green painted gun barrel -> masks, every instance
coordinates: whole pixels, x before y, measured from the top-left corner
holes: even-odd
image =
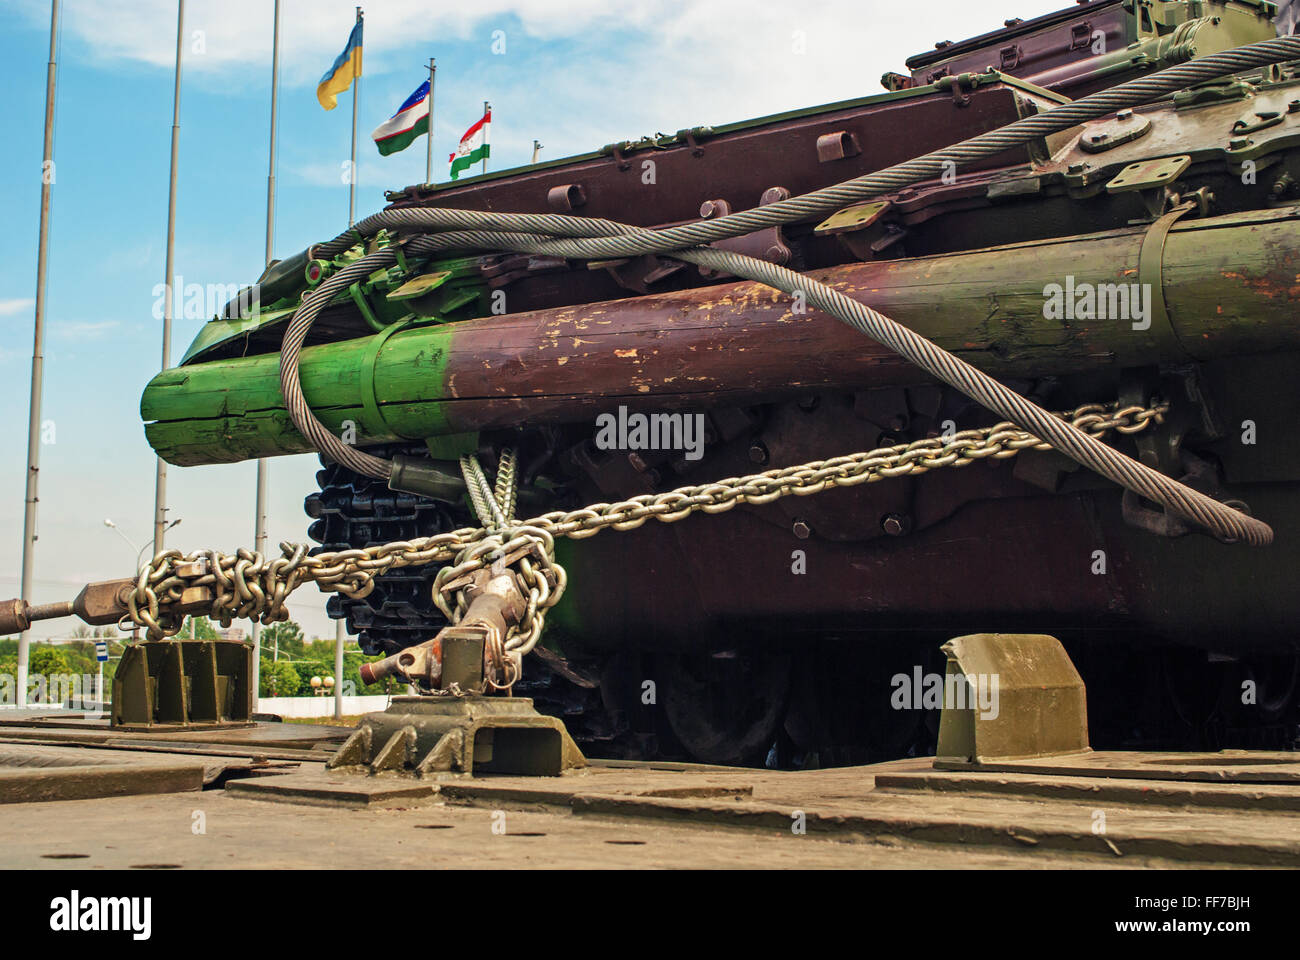
[[[387,334],[306,348],[300,360],[305,397],[323,423],[342,432],[352,420],[358,444],[413,440],[513,425],[586,421],[621,404],[647,410],[701,409],[718,405],[754,403],[822,389],[870,387],[922,382],[925,376],[882,346],[815,310],[798,313],[789,297],[757,284],[744,282],[446,324],[416,325]],[[1144,227],[917,259],[858,263],[814,272],[814,276],[893,317],[995,376],[1038,376],[1300,349],[1300,328],[1293,309],[1300,292],[1300,206],[1177,222],[1161,244],[1158,227]],[[160,373],[147,387],[140,403],[148,440],[160,456],[174,465],[226,463],[309,450],[284,409],[278,378],[278,353],[183,366]],[[1161,288],[1168,319],[1157,308]]]

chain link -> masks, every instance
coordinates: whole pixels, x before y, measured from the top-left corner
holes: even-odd
[[[567,573],[555,560],[553,535],[544,528],[518,523],[514,517],[517,495],[516,454],[511,448],[501,453],[495,487],[490,486],[476,458],[463,456],[460,462],[475,514],[485,525],[482,537],[458,553],[453,564],[440,569],[433,584],[433,597],[441,612],[454,624],[462,621],[471,601],[466,590],[475,572],[501,559],[509,558],[526,602],[525,610],[501,643],[489,644],[485,651],[485,680],[492,689],[508,692],[522,674],[522,659],[541,638],[547,610],[559,601],[567,584]]]
[[[301,585],[314,582],[322,592],[336,592],[352,599],[364,599],[373,590],[375,579],[397,568],[447,564],[435,579],[434,600],[453,623],[464,611],[464,596],[448,601],[440,587],[491,565],[494,560],[524,550],[517,569],[528,594],[528,610],[506,648],[523,656],[540,639],[545,613],[561,597],[568,578],[554,559],[554,538],[586,539],[606,529],[633,530],[651,519],[672,524],[696,513],[721,514],[741,504],[764,505],[786,496],[810,496],[829,489],[862,485],[990,459],[1008,459],[1025,450],[1049,450],[1053,447],[1009,421],[987,427],[741,477],[567,511],[554,511],[521,523],[514,523],[515,459],[503,459],[495,488],[488,484],[476,462],[469,458],[481,487],[466,477],[472,503],[487,525],[369,547],[309,555],[307,545],[281,542],[282,557],[269,558],[244,548],[234,553],[163,551],[141,570],[128,603],[130,620],[146,629],[149,640],[158,640],[178,634],[184,618],[170,610],[188,587],[208,587],[214,596],[208,616],[227,628],[235,618],[258,618],[265,625],[288,619],[286,598]],[[1090,404],[1055,415],[1099,440],[1112,433],[1132,435],[1164,422],[1168,404],[1149,407]],[[199,564],[199,572],[180,575],[178,567]],[[509,499],[510,511],[501,511],[501,494]]]

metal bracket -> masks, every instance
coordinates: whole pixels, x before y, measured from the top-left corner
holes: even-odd
[[[935,79],[934,86],[941,91],[950,91],[955,106],[962,108],[969,106],[973,98],[973,91],[980,85],[976,74],[968,73],[964,73],[954,76],[947,75]]]
[[[1155,221],[1148,230],[1141,245],[1139,256],[1139,282],[1150,290],[1150,316],[1148,320],[1149,327],[1168,352],[1191,359],[1191,355],[1181,342],[1169,314],[1164,292],[1163,279],[1164,248],[1169,232],[1178,220],[1198,207],[1198,201],[1186,201]],[[1137,330],[1146,329],[1135,326]]]
[[[1178,179],[1191,164],[1191,157],[1187,155],[1176,156],[1140,161],[1124,167],[1118,175],[1105,185],[1107,192],[1113,194],[1167,187]]]
[[[789,246],[781,226],[777,225],[735,237],[715,241],[714,247],[782,265],[788,264],[793,259],[793,252]],[[791,192],[783,186],[773,186],[764,191],[758,206],[769,205],[789,198]],[[717,216],[724,216],[729,212],[728,205],[720,201],[706,201],[701,208],[701,216],[706,219]],[[705,276],[714,275],[714,271],[701,267],[700,272]]]
[[[364,411],[363,425],[370,436],[383,436],[389,434],[402,437],[386,420],[378,403],[375,388],[375,366],[379,354],[389,338],[396,333],[412,325],[413,320],[405,320],[388,326],[370,340],[361,364],[359,388]]]
[[[1284,118],[1280,111],[1258,111],[1235,121],[1232,127],[1232,134],[1243,135],[1260,131],[1282,123]]]
[[[1086,691],[1081,677],[1058,640],[1046,635],[980,634],[953,639],[941,647],[947,658],[944,706],[941,714],[935,769],[961,769],[1003,759],[1054,756],[1089,752]],[[987,708],[990,702],[998,703],[997,711]]]
[[[451,270],[443,270],[418,276],[404,283],[387,294],[386,299],[391,300],[407,300],[416,298],[432,292],[441,286],[454,275]]]
[[[819,136],[816,142],[816,147],[819,163],[826,163],[854,157],[860,154],[861,150],[856,136],[853,132],[841,130]]]
[[[684,261],[666,260],[649,253],[638,257],[596,261],[590,261],[587,265],[589,270],[604,269],[620,287],[642,295],[648,294],[651,285],[686,268]]]
[[[892,206],[892,200],[881,200],[854,204],[837,211],[813,229],[816,236],[824,236],[837,235],[866,229],[877,223]]]
[[[1184,441],[1190,434],[1209,442],[1221,438],[1223,430],[1200,381],[1198,368],[1192,366],[1175,377],[1158,378],[1154,369],[1126,371],[1121,380],[1120,403],[1147,406],[1157,392],[1162,393],[1171,403],[1160,430],[1149,430],[1133,438],[1141,462],[1152,469],[1177,479],[1183,484],[1248,514],[1250,508],[1243,501],[1225,498],[1217,465],[1184,448]],[[1132,491],[1125,491],[1122,501],[1122,517],[1128,525],[1152,534],[1171,539],[1202,531],[1197,527],[1150,504]]]
[[[348,293],[359,311],[370,327],[376,331],[384,330],[384,324],[378,319],[366,298],[365,293],[362,288],[362,280],[348,286]]]
[[[568,212],[585,205],[587,201],[587,195],[584,186],[580,183],[571,183],[552,187],[547,194],[547,205],[556,212]]]
[[[510,254],[500,255],[495,254],[481,257],[479,261],[480,274],[490,288],[499,289],[519,279],[530,275],[568,269],[568,262],[563,258],[543,255],[523,254]]]
[[[1145,505],[1141,497],[1132,491],[1125,490],[1122,501],[1122,516],[1128,525],[1164,538],[1175,539],[1197,532],[1204,532],[1180,518]],[[1178,478],[1178,482],[1221,502],[1249,516],[1249,506],[1242,501],[1224,498],[1217,466],[1185,450],[1181,454],[1183,474]],[[1223,542],[1234,542],[1217,537]]]
[[[587,761],[559,719],[537,713],[530,699],[470,696],[442,696],[434,697],[395,697],[387,711],[366,715],[351,736],[327,762],[327,768],[377,774],[400,774],[419,778],[484,773],[524,776],[558,776],[566,771],[587,766]]]
[[[1148,134],[1152,128],[1152,121],[1147,117],[1136,114],[1131,109],[1121,111],[1112,119],[1087,125],[1080,137],[1079,145],[1082,150],[1088,153],[1102,153],[1115,148],[1123,144],[1135,141]]]
[[[177,730],[252,725],[252,645],[237,641],[195,640],[162,640],[128,644],[112,682],[112,728],[122,730]]]

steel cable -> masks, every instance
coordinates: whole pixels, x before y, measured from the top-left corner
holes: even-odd
[[[1184,87],[1259,66],[1300,57],[1300,37],[1266,41],[1180,65],[1027,118],[949,148],[809,194],[713,220],[655,230],[604,220],[549,214],[501,214],[427,207],[385,210],[364,219],[351,231],[317,249],[320,256],[340,252],[384,228],[448,231],[419,235],[404,245],[407,255],[418,257],[449,249],[509,250],[584,259],[660,253],[759,282],[791,294],[802,292],[809,302],[892,349],[1000,415],[1033,432],[1081,464],[1228,540],[1260,545],[1272,542],[1272,528],[1169,478],[1087,436],[921,336],[871,308],[802,275],[770,263],[726,251],[685,248],[800,219],[933,177],[950,162],[963,163],[991,156],[1038,137],[1123,108],[1150,101]],[[382,479],[389,476],[390,462],[345,444],[316,419],[302,395],[298,356],[310,325],[337,292],[396,262],[396,249],[387,246],[346,266],[305,297],[286,330],[281,352],[281,386],[292,421],[315,447],[356,472]]]
[[[1300,58],[1300,37],[1285,37],[1264,41],[1197,59],[1051,108],[988,133],[872,173],[796,197],[724,216],[652,231],[618,230],[620,234],[637,234],[638,239],[607,237],[579,244],[582,258],[602,259],[670,252],[804,219],[942,175],[951,163],[959,165],[991,157],[1036,139],[1121,110],[1149,103],[1183,89],[1258,67]],[[334,256],[354,246],[360,236],[370,236],[391,223],[392,209],[373,214],[317,250],[320,256]],[[541,233],[560,215],[518,213],[513,230]],[[458,225],[492,227],[495,214],[467,210]],[[430,210],[435,219],[440,211]]]

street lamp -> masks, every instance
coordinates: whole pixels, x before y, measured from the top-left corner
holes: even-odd
[[[104,525],[116,531],[132,548],[136,549],[137,553],[136,569],[138,570],[143,564],[143,554],[155,541],[151,538],[142,548],[137,546],[121,529],[112,519],[105,518]],[[164,533],[181,523],[183,519],[179,518],[172,521],[163,528]]]
[[[140,549],[121,529],[112,519],[107,518],[103,521],[105,526],[110,528],[117,532],[125,542],[139,553]]]
[[[103,521],[105,526],[114,530],[130,546],[137,551],[136,569],[138,572],[143,565],[143,554],[154,542],[153,538],[147,542],[143,548],[138,547],[121,529],[112,519],[107,518]],[[178,518],[163,528],[164,532],[181,523],[182,519]],[[133,641],[138,639],[139,633],[138,624],[130,631]]]

